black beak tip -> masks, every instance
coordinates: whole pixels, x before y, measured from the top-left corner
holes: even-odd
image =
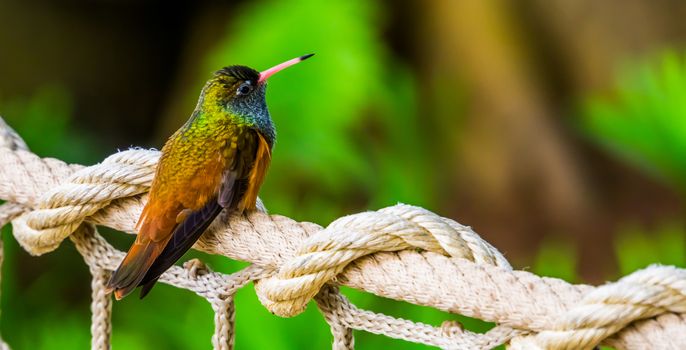
[[[299,57],[300,61],[303,61],[315,55],[313,54],[315,53],[310,53],[312,54],[307,54]]]

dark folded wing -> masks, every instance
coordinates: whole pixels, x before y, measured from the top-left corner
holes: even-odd
[[[153,263],[139,284],[143,286],[140,297],[143,298],[150,290],[161,275],[187,252],[212,222],[222,209],[216,199],[211,199],[204,207],[187,215],[184,221],[174,228],[171,239],[157,259]]]

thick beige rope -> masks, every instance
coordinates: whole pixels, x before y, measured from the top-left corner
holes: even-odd
[[[284,315],[297,314],[314,295],[332,328],[336,348],[352,348],[351,327],[446,348],[487,348],[511,340],[512,348],[591,348],[600,342],[626,349],[652,348],[656,343],[665,348],[686,348],[686,326],[683,316],[686,277],[680,268],[651,267],[600,288],[569,284],[558,279],[542,278],[524,271],[512,271],[503,256],[468,228],[420,208],[400,205],[374,212],[362,213],[339,219],[325,229],[310,223],[299,223],[284,217],[255,212],[243,217],[222,218],[214,223],[195,247],[200,250],[253,262],[254,271],[239,272],[247,276],[226,276],[211,272],[193,277],[187,268],[173,267],[161,281],[192,290],[208,299],[223,320],[217,330],[214,348],[231,347],[232,333],[220,334],[222,327],[231,329],[233,308],[229,301],[233,291],[248,281],[261,278],[256,287],[261,301],[274,312]],[[14,220],[14,235],[29,251],[38,254],[55,248],[76,229],[75,241],[89,264],[108,269],[115,267],[122,254],[111,248],[86,222],[104,225],[131,233],[146,196],[134,195],[147,189],[157,152],[134,150],[116,154],[101,164],[86,168],[67,165],[60,161],[40,158],[26,151],[0,147],[0,197],[36,210]],[[351,308],[335,290],[324,285],[329,282],[335,282],[384,296],[499,323],[498,327],[483,336],[459,331],[459,327],[435,328]],[[225,300],[224,305],[212,301]]]
[[[40,204],[37,208],[13,223],[22,226],[19,230],[15,229],[15,234],[25,250],[32,254],[37,255],[52,251],[82,223],[84,219],[110,203],[111,199],[127,197],[146,192],[154,174],[155,165],[158,159],[157,152],[140,150],[116,153],[106,159],[96,167],[85,168],[73,173],[65,184],[54,187],[41,196]]]
[[[617,282],[596,288],[588,292],[577,305],[566,312],[562,316],[550,330],[541,331],[527,339],[522,339],[515,348],[520,349],[540,348],[567,349],[590,348],[603,341],[607,336],[620,330],[633,320],[653,317],[668,312],[679,314],[686,312],[686,270],[665,266],[653,266],[636,272],[621,279]],[[568,343],[570,338],[575,338],[579,342],[572,344]],[[677,344],[683,344],[683,339]]]
[[[456,224],[452,227],[449,221],[421,208],[405,205],[398,205],[373,212],[369,212],[346,216],[335,221],[326,228],[309,237],[294,257],[281,266],[276,276],[261,280],[255,286],[263,304],[274,313],[283,316],[293,316],[303,311],[308,301],[318,293],[323,284],[333,279],[351,262],[361,257],[377,252],[389,252],[412,249],[419,249],[453,257],[461,257],[481,263],[502,266],[509,269],[509,264],[499,252],[479,238],[471,229]]]

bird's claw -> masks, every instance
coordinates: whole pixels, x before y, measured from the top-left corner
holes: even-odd
[[[183,266],[188,272],[191,277],[196,278],[197,276],[201,276],[211,272],[208,266],[200,260],[196,258],[184,262]]]

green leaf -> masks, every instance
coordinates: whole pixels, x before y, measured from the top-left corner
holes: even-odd
[[[581,129],[589,136],[611,152],[651,174],[682,190],[686,190],[686,62],[685,55],[668,52],[658,58],[644,63],[627,64],[620,72],[611,96],[593,96],[587,99],[582,108]]]

